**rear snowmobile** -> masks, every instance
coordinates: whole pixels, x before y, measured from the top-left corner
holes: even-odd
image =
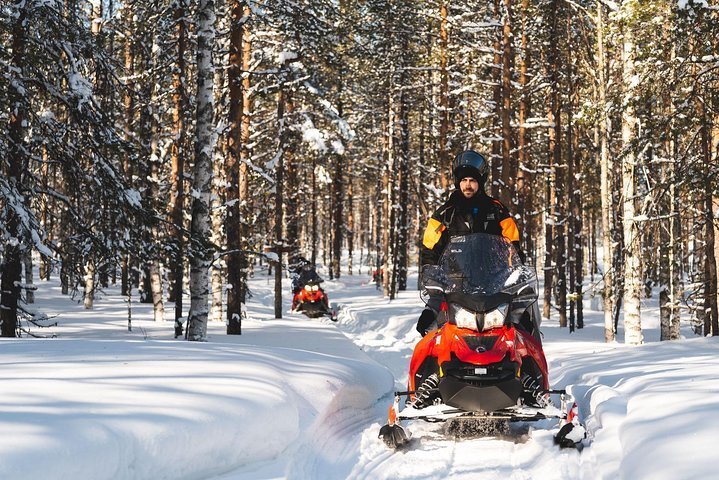
[[[291,269],[293,274],[292,285],[293,294],[292,307],[292,311],[296,312],[300,312],[311,318],[318,318],[323,316],[327,316],[333,321],[337,321],[337,310],[331,306],[327,295],[321,286],[323,280],[316,271],[313,264],[301,257],[295,267]]]
[[[300,289],[295,292],[293,298],[292,311],[300,312],[311,318],[316,318],[324,316],[328,317],[333,321],[337,321],[337,312],[330,306],[328,297],[318,282],[308,282]]]
[[[394,403],[390,406],[388,423],[381,428],[379,435],[391,449],[400,447],[409,441],[409,434],[401,425],[401,420],[422,420],[430,422],[445,422],[445,433],[456,436],[505,434],[512,423],[558,419],[561,427],[554,441],[562,447],[574,447],[584,438],[584,429],[579,421],[576,405],[566,391],[549,389],[547,364],[543,351],[539,329],[540,317],[537,301],[537,279],[534,269],[523,264],[515,248],[503,237],[480,233],[451,238],[437,266],[427,266],[422,273],[423,293],[429,306],[438,312],[436,329],[426,334],[415,347],[409,370],[408,390],[395,393]],[[559,396],[560,406],[555,406],[551,398],[554,394]],[[402,397],[406,397],[404,409],[400,406]]]

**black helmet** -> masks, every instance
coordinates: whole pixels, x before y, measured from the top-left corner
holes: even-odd
[[[289,266],[290,271],[298,271],[307,265],[311,265],[311,262],[304,257],[303,256],[299,256],[291,260]]]
[[[477,180],[482,189],[488,177],[489,169],[488,163],[482,155],[472,150],[467,150],[457,155],[453,161],[452,168],[454,179],[455,187],[459,189],[459,183],[463,178],[470,177]]]

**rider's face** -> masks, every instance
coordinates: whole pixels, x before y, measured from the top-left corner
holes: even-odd
[[[479,188],[479,184],[477,180],[471,177],[464,177],[460,182],[460,189],[465,198],[470,198],[474,196],[477,192]]]

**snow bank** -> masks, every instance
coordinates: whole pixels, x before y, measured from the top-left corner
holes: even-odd
[[[128,333],[120,313],[98,300],[94,319],[72,321],[64,314],[56,331],[58,339],[3,339],[0,354],[3,407],[0,411],[0,479],[192,479],[208,478],[267,461],[281,472],[297,445],[308,443],[308,433],[327,427],[326,421],[343,409],[366,410],[393,387],[392,374],[366,356],[328,322],[303,320],[250,320],[243,323],[243,336],[225,336],[223,324],[210,324],[208,343],[197,343],[172,339],[172,324],[133,320],[133,333]]]
[[[716,386],[719,382],[719,337],[693,339],[632,347],[618,344],[606,351],[594,352],[590,355],[579,355],[562,365],[564,381],[571,382],[590,435],[589,447],[583,452],[587,462],[595,464],[593,478],[610,479],[616,478],[693,479],[713,477],[713,457],[704,454],[703,446],[712,445],[719,427],[719,398],[716,394]]]

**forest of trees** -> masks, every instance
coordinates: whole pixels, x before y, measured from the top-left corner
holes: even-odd
[[[33,277],[33,261],[42,280],[58,275],[64,292],[91,308],[96,291],[117,282],[127,298],[154,304],[155,320],[163,321],[165,301],[174,302],[175,334],[193,340],[205,340],[208,321],[227,321],[227,334],[240,334],[249,294],[246,281],[258,262],[270,263],[277,287],[276,316],[281,316],[281,280],[298,254],[325,266],[331,278],[375,270],[382,271],[384,294],[391,299],[406,288],[408,267],[417,263],[418,240],[427,218],[445,199],[451,187],[451,158],[468,147],[484,153],[492,164],[490,191],[516,214],[525,253],[544,274],[544,317],[554,316],[567,329],[583,328],[582,301],[594,296],[603,300],[606,341],[614,341],[621,315],[627,344],[642,344],[641,303],[646,296],[659,293],[662,340],[679,338],[679,321],[690,322],[698,334],[718,335],[717,286],[719,199],[719,4],[714,0],[493,0],[3,0],[0,9],[0,178],[1,335],[9,338],[30,333],[47,320],[31,306],[38,283]]]

